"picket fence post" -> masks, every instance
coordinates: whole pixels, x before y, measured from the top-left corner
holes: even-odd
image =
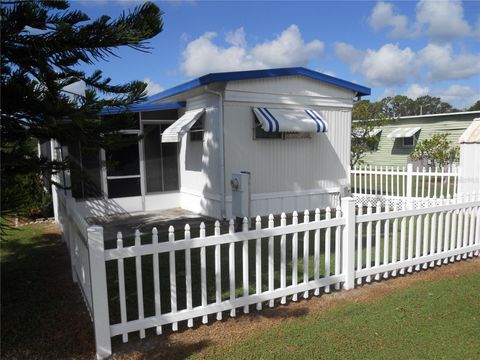
[[[355,284],[355,221],[356,223],[355,214],[355,200],[351,197],[341,198],[342,217],[345,219],[345,225],[343,229],[343,241],[342,252],[343,254],[342,263],[343,272],[345,277],[345,281],[343,287],[346,290],[354,288]]]
[[[90,266],[92,301],[92,312],[94,327],[97,359],[104,359],[112,354],[111,344],[110,327],[108,304],[107,281],[106,276],[106,267],[104,253],[104,244],[103,227],[99,226],[91,226],[87,229]]]
[[[407,209],[409,210],[413,209],[413,197],[412,199],[413,191],[413,166],[411,163],[407,164],[407,169],[406,190],[406,198],[407,196],[406,203]]]

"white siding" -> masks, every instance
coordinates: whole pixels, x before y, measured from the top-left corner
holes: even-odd
[[[348,175],[350,151],[351,112],[347,110],[329,110],[319,107],[310,107],[317,111],[325,118],[329,125],[329,131],[325,134],[315,134],[309,139],[265,139],[253,140],[253,129],[254,115],[252,109],[252,104],[227,102],[224,109],[225,114],[226,174],[227,184],[232,172],[245,171],[251,171],[252,212],[263,212],[266,207],[264,203],[276,204],[267,212],[274,211],[282,206],[288,206],[280,211],[286,211],[311,207],[310,198],[314,195],[324,194],[339,191],[348,184]],[[227,186],[227,196],[231,196],[231,188]],[[274,106],[274,104],[262,104],[261,106]]]
[[[284,76],[286,77],[267,78],[250,80],[234,81],[228,82],[225,91],[225,99],[228,101],[257,102],[263,102],[288,104],[297,105],[303,104],[314,105],[325,107],[335,107],[352,108],[352,99],[355,95],[352,91],[329,84],[299,76]]]
[[[219,211],[211,202],[218,202],[220,198],[220,164],[219,159],[220,155],[218,125],[219,125],[218,97],[214,95],[207,94],[196,97],[187,100],[187,110],[192,110],[200,108],[206,108],[205,119],[205,130],[203,143],[190,141],[190,134],[185,135],[181,141],[179,159],[181,203],[182,208],[204,214],[220,216]]]

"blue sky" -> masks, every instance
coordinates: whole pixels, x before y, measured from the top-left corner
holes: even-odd
[[[480,1],[455,2],[451,1],[389,2],[377,1],[266,2],[208,1],[159,1],[158,5],[164,13],[164,31],[150,41],[151,53],[143,53],[129,49],[118,49],[118,57],[85,69],[101,69],[116,82],[143,80],[148,81],[151,94],[210,72],[229,71],[274,67],[303,66],[372,88],[371,101],[389,95],[402,94],[415,98],[422,95],[438,96],[459,108],[468,107],[480,98]],[[138,1],[73,1],[72,7],[80,9],[94,18],[105,13],[113,17],[138,5]]]

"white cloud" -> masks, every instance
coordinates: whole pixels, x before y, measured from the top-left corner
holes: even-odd
[[[334,47],[337,56],[343,61],[350,65],[351,71],[361,73],[370,84],[374,86],[387,86],[400,85],[406,83],[417,71],[415,67],[415,53],[408,47],[403,49],[399,48],[398,44],[387,44],[376,50],[369,49],[364,52],[356,49],[351,45],[344,43],[336,43]]]
[[[405,90],[404,95],[414,100],[422,96],[429,95],[430,92],[430,88],[425,86],[426,87],[423,87],[418,84],[415,83],[411,85]]]
[[[415,54],[410,48],[400,49],[397,44],[386,44],[377,51],[368,49],[362,65],[362,70],[367,80],[374,85],[391,85],[404,83],[411,76],[416,73],[413,66]]]
[[[426,71],[426,78],[433,82],[445,80],[460,79],[466,79],[480,74],[480,54],[475,54],[464,52],[455,54],[451,44],[430,44],[416,53],[408,47],[402,49],[396,44],[386,44],[377,50],[368,49],[365,51],[359,50],[346,43],[334,43],[334,49],[337,57],[350,66],[351,71],[362,74],[371,86],[392,86],[405,84],[413,77],[418,77],[421,72]]]
[[[394,7],[392,4],[381,1],[375,5],[372,13],[368,19],[368,21],[372,28],[377,31],[386,28],[391,28],[389,34],[390,36],[395,37],[408,37],[414,35],[414,33],[407,29],[408,21],[407,17],[403,15],[395,14]]]
[[[429,44],[419,52],[418,61],[419,61],[419,65],[428,68],[428,77],[434,81],[450,79],[463,79],[471,77],[480,73],[480,55],[465,53],[461,53],[457,55],[453,55],[453,48],[449,45],[443,45]]]
[[[324,50],[324,43],[318,40],[314,40],[308,43],[305,43],[300,32],[300,31],[296,25],[292,25],[285,30],[274,40],[265,42],[254,47],[251,52],[254,58],[267,66],[265,67],[304,65],[308,63],[309,59],[321,56]]]
[[[364,57],[364,52],[356,49],[351,45],[346,43],[340,42],[335,42],[334,45],[334,50],[337,56],[341,60],[349,65],[354,72],[358,71],[361,67],[362,62]]]
[[[475,89],[475,88],[468,86],[464,86],[455,84],[445,89],[438,89],[433,92],[433,96],[439,97],[444,101],[449,103],[455,107],[460,109],[464,109],[474,104],[480,97],[480,88]]]
[[[422,0],[417,4],[416,15],[417,24],[422,27],[426,27],[426,33],[433,39],[437,41],[447,41],[452,40],[457,37],[466,36],[471,34],[471,27],[465,20],[463,14],[463,7],[461,2],[452,0],[442,1],[432,1]]]
[[[187,44],[183,53],[182,70],[189,76],[197,76],[212,72],[257,69],[286,66],[305,66],[312,59],[322,55],[325,45],[317,39],[306,44],[297,26],[292,24],[274,39],[257,45],[250,49],[245,38],[245,31],[241,28],[227,34],[226,41],[231,46],[223,47],[215,44],[213,40],[218,36],[216,32],[208,32]]]
[[[143,81],[147,83],[147,89],[146,87],[147,95],[149,95],[149,96],[160,92],[165,89],[157,83],[156,83],[149,78],[145,78]]]
[[[245,32],[243,27],[241,27],[234,31],[230,32],[228,32],[225,39],[227,43],[232,44],[230,45],[235,46],[245,48],[247,44]]]
[[[86,86],[84,82],[82,81],[77,81],[63,88],[64,91],[70,94],[74,94],[82,96],[85,96],[85,92]]]
[[[384,29],[389,29],[389,36],[397,38],[401,38],[416,37],[425,34],[434,42],[447,42],[459,37],[468,36],[480,36],[464,18],[464,11],[462,3],[456,0],[444,0],[440,1],[422,0],[416,5],[415,18],[410,21],[407,16],[398,13],[392,3],[381,1],[376,3],[368,19],[370,26],[376,31]]]

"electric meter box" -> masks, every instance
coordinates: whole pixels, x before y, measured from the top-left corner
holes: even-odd
[[[232,217],[245,217],[250,218],[250,181],[251,173],[244,171],[240,171],[242,172],[232,174],[230,184],[231,182],[232,200]]]

